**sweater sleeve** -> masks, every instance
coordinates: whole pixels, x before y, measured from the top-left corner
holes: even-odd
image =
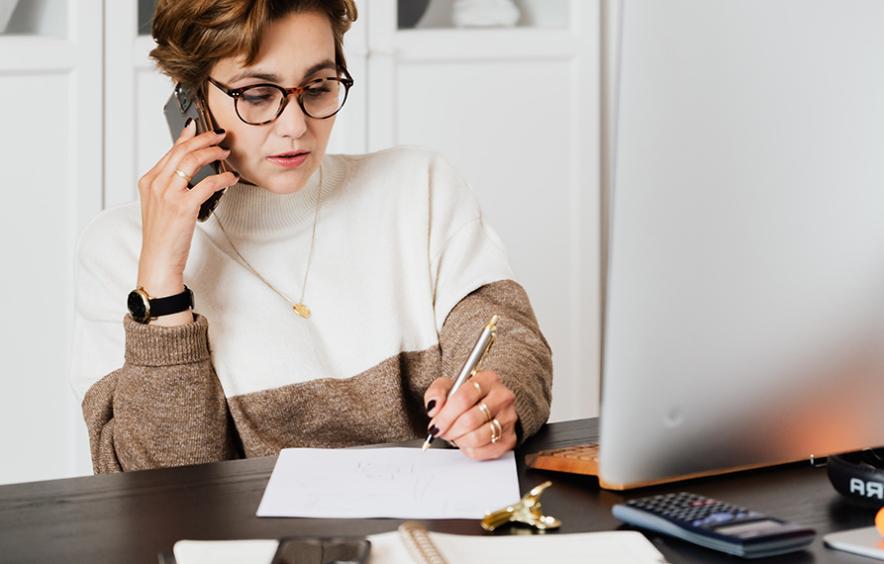
[[[450,312],[444,324],[440,337],[443,375],[456,375],[484,326],[493,315],[499,315],[496,339],[478,369],[495,371],[503,382],[515,395],[515,407],[518,417],[517,433],[520,442],[537,432],[549,417],[551,400],[552,374],[551,350],[540,330],[527,295],[522,287],[514,281],[506,280],[485,285],[466,296]]]
[[[235,436],[224,395],[211,364],[208,342],[208,322],[198,315],[194,323],[177,327],[138,324],[125,313],[125,296],[132,287],[137,269],[137,249],[140,242],[139,209],[125,206],[103,212],[85,228],[78,241],[75,270],[76,303],[70,373],[71,385],[81,403],[88,434],[94,470],[99,473],[206,462],[235,456]]]
[[[88,389],[83,400],[83,411],[88,431],[94,470],[98,473],[204,463],[236,457],[234,428],[229,415],[225,397],[211,365],[207,335],[208,324],[204,317],[198,315],[194,323],[176,327],[167,327],[139,324],[126,315],[124,322],[126,339],[125,360],[123,367],[110,373]]]

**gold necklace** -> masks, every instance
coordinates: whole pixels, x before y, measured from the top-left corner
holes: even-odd
[[[245,258],[235,246],[216,213],[213,215],[228,243],[244,266],[274,292],[291,305],[294,312],[305,319],[309,319],[312,313],[309,307],[303,303],[314,248],[316,229],[319,212],[321,206],[323,185],[323,172],[322,167],[320,164],[319,177],[319,184],[316,198],[315,209],[311,238],[301,291],[300,299],[296,302],[275,287],[256,270]]]

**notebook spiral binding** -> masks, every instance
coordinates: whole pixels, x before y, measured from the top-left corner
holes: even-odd
[[[421,564],[448,564],[430,538],[426,528],[418,523],[411,521],[406,521],[399,526],[398,530],[408,549],[415,561]]]

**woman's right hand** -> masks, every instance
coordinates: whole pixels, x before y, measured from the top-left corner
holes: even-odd
[[[196,135],[196,123],[190,120],[170,150],[138,182],[142,216],[142,244],[139,262],[138,283],[150,296],[158,298],[180,293],[184,288],[183,274],[188,257],[200,207],[212,194],[237,182],[238,177],[233,171],[209,176],[189,190],[187,180],[176,173],[176,168],[191,176],[206,164],[228,157],[229,151],[217,146],[225,137],[224,130],[211,131]],[[178,325],[193,320],[189,312],[161,317],[152,323],[163,325]]]

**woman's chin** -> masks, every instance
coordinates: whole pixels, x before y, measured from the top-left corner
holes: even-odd
[[[291,170],[293,171],[277,172],[264,176],[263,182],[256,182],[257,185],[275,194],[288,194],[296,192],[303,188],[310,176],[305,174],[306,171],[298,170]]]

